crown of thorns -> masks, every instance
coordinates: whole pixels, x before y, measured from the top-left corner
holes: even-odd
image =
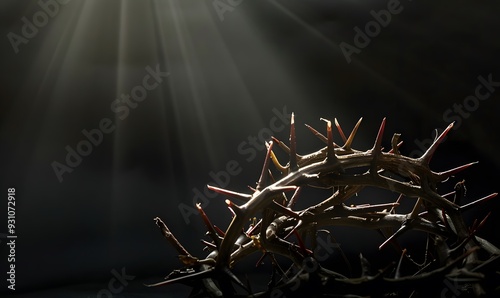
[[[485,281],[492,277],[498,281],[499,274],[496,268],[500,250],[477,234],[490,215],[467,226],[462,216],[463,212],[496,196],[495,193],[462,205],[465,192],[464,181],[457,183],[453,192],[439,195],[436,187],[452,176],[474,164],[470,163],[442,172],[430,170],[429,163],[439,145],[453,126],[453,122],[444,130],[421,157],[411,158],[400,153],[400,134],[393,134],[390,150],[384,151],[381,145],[387,119],[382,121],[372,148],[366,151],[356,150],[351,146],[362,119],[357,122],[350,135],[346,137],[338,121],[333,121],[344,143],[341,147],[333,141],[332,121],[323,119],[326,123],[326,136],[306,124],[308,129],[327,146],[307,155],[297,155],[294,114],[291,116],[289,146],[275,138],[266,143],[267,151],[261,174],[255,187],[250,187],[252,193],[242,193],[211,186],[207,188],[228,198],[225,202],[232,215],[232,221],[225,231],[213,225],[199,203],[197,208],[206,226],[210,241],[202,240],[209,253],[204,259],[193,256],[181,244],[161,219],[154,218],[162,233],[177,251],[184,267],[173,271],[162,281],[151,286],[181,283],[193,287],[191,297],[277,297],[276,293],[289,296],[311,294],[311,288],[318,294],[357,295],[412,293],[425,293],[434,285],[437,292],[443,287],[443,279],[469,286],[476,295],[486,292],[488,285]],[[368,261],[360,254],[361,276],[352,278],[325,267],[313,254],[317,245],[316,236],[320,229],[334,226],[348,226],[381,231],[385,238],[380,244],[379,250],[390,243],[399,248],[401,257],[371,276]],[[233,271],[234,264],[255,253],[262,255],[258,264],[267,257],[272,265],[267,291],[253,292],[250,280],[242,281]],[[414,274],[401,276],[401,264],[404,259],[411,260],[409,255],[397,245],[397,237],[410,230],[419,230],[427,235],[424,263],[414,263]],[[400,194],[394,203],[347,205],[349,199],[370,186]],[[333,193],[318,204],[310,204],[306,209],[296,210],[295,205],[302,190],[311,187],[330,189]],[[397,207],[402,198],[411,198],[416,202],[410,213],[398,213]],[[279,161],[273,150],[277,144],[290,158],[285,166]],[[305,259],[317,265],[313,271],[304,269]],[[277,254],[288,259],[288,268],[277,262]],[[271,170],[271,162],[276,168]]]

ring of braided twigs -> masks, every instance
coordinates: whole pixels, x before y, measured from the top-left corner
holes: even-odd
[[[499,281],[498,263],[500,249],[477,235],[477,231],[483,226],[489,215],[467,228],[461,213],[494,197],[497,192],[464,205],[459,205],[465,189],[463,182],[456,184],[454,192],[442,195],[437,192],[437,186],[452,176],[474,164],[470,163],[444,172],[434,172],[429,167],[429,163],[438,146],[452,127],[453,122],[434,141],[427,151],[419,158],[410,158],[399,153],[399,134],[394,134],[390,151],[384,152],[381,146],[386,120],[382,121],[372,149],[364,151],[355,150],[351,146],[362,119],[358,121],[348,138],[335,118],[335,124],[344,143],[341,147],[333,142],[332,122],[326,119],[326,136],[306,125],[326,146],[318,151],[302,156],[297,154],[294,116],[292,113],[289,146],[274,138],[267,145],[267,151],[260,178],[250,194],[235,192],[213,186],[207,188],[230,198],[225,201],[234,218],[225,232],[213,225],[199,204],[197,208],[205,224],[211,241],[202,240],[211,252],[203,260],[192,256],[178,241],[161,219],[154,219],[164,235],[178,252],[184,267],[169,274],[165,280],[149,286],[183,283],[193,287],[191,297],[273,297],[311,295],[311,289],[319,295],[378,295],[444,293],[445,280],[469,286],[467,292],[479,296],[490,290],[488,280]],[[427,236],[426,261],[419,265],[414,274],[406,276],[401,275],[401,262],[406,255],[406,250],[400,250],[402,256],[374,275],[369,275],[368,261],[361,256],[362,275],[355,278],[348,278],[330,269],[325,269],[312,253],[317,245],[315,238],[320,228],[330,226],[348,226],[383,231],[392,231],[380,245],[379,250],[389,243],[395,243],[397,237],[410,230],[423,231]],[[274,267],[267,290],[254,293],[249,284],[241,281],[231,270],[236,263],[253,253],[262,253],[262,258],[269,258]],[[395,203],[373,205],[367,204],[346,206],[345,202],[368,186],[401,194]],[[332,195],[321,202],[301,210],[293,210],[301,190],[309,187],[332,189]],[[395,209],[402,197],[415,199],[415,205],[409,214],[400,214]],[[285,166],[279,162],[273,150],[276,144],[288,154],[289,160]],[[291,261],[291,269],[283,270],[274,255],[282,255]],[[306,261],[315,265],[312,271],[303,267]],[[274,176],[270,168],[271,162],[276,168]],[[248,224],[257,215],[260,219]],[[312,243],[310,249],[306,245],[306,240]],[[455,296],[463,292],[454,289]],[[275,179],[276,169],[281,177]]]

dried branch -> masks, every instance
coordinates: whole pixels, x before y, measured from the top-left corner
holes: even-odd
[[[318,286],[313,280],[322,280],[320,291],[344,294],[367,294],[371,290],[381,294],[421,291],[416,288],[427,283],[442,282],[446,278],[464,278],[479,295],[483,290],[483,278],[499,278],[491,264],[498,262],[500,250],[491,243],[476,235],[491,213],[468,228],[461,213],[496,197],[497,192],[461,206],[465,193],[464,181],[459,182],[454,192],[443,195],[438,194],[438,185],[476,163],[470,163],[444,172],[433,172],[428,165],[435,152],[453,126],[449,125],[436,139],[420,158],[412,158],[402,155],[399,149],[401,145],[400,134],[393,134],[390,151],[384,152],[382,145],[387,119],[382,120],[372,148],[365,151],[352,149],[352,144],[362,119],[357,122],[348,138],[336,118],[334,123],[344,144],[342,148],[333,141],[332,121],[323,119],[326,123],[326,136],[306,124],[308,129],[327,146],[306,155],[298,155],[296,142],[295,117],[292,113],[289,141],[289,146],[275,138],[267,146],[266,156],[256,188],[250,188],[250,193],[241,193],[208,185],[211,190],[240,201],[243,205],[238,205],[228,199],[226,203],[233,214],[233,219],[225,231],[213,225],[201,207],[197,206],[212,242],[201,240],[211,253],[204,259],[197,259],[189,254],[160,219],[155,219],[163,234],[179,253],[186,268],[175,272],[159,285],[177,282],[189,284],[209,296],[234,296],[236,291],[233,285],[245,290],[249,297],[269,296],[273,290],[279,290],[291,295],[307,292],[308,285]],[[349,279],[336,271],[324,268],[314,255],[319,239],[315,238],[320,228],[344,226],[383,231],[386,239],[380,243],[380,250],[389,242],[399,248],[400,256],[372,277],[368,261],[360,255],[363,276]],[[269,258],[273,265],[270,287],[266,292],[252,293],[250,285],[242,282],[231,270],[235,264],[255,253],[262,254],[257,264]],[[398,236],[409,231],[420,231],[428,236],[422,264],[415,263],[406,248],[399,247]],[[348,206],[348,201],[366,188],[377,188],[387,191],[388,195],[398,194],[397,200],[392,199],[393,203],[372,204],[372,198],[363,194],[366,203]],[[305,188],[326,188],[329,192],[321,202],[313,204],[302,210],[295,210],[296,203]],[[396,209],[403,197],[416,202],[413,209],[409,214],[398,213]],[[273,151],[273,144],[277,144],[289,157],[288,165],[281,165]],[[290,270],[284,271],[274,255],[280,255],[294,263]],[[412,265],[417,267],[411,275],[405,277],[403,267],[407,266],[404,260],[410,260]],[[304,264],[309,262],[316,269],[310,270]],[[480,255],[488,255],[488,260],[480,260]],[[272,161],[279,173],[269,167]],[[389,269],[395,268],[389,277]]]

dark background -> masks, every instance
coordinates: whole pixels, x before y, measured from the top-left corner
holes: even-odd
[[[7,187],[16,187],[16,292],[27,297],[95,297],[113,276],[111,271],[124,269],[136,278],[120,293],[123,297],[183,292],[185,287],[170,287],[153,290],[145,289],[141,283],[155,281],[180,265],[173,250],[158,231],[152,219],[159,215],[193,254],[202,257],[200,240],[205,232],[201,220],[193,215],[187,222],[178,209],[180,203],[192,206],[193,188],[201,190],[207,183],[215,184],[209,173],[222,171],[232,159],[240,165],[241,173],[230,178],[229,187],[238,191],[256,182],[263,159],[263,151],[250,161],[238,151],[238,146],[270,125],[274,109],[296,113],[299,153],[308,153],[323,146],[302,124],[307,123],[322,131],[325,125],[319,118],[338,119],[348,133],[359,117],[365,117],[354,146],[365,151],[371,147],[382,118],[388,119],[384,144],[388,149],[392,132],[402,133],[405,143],[401,150],[407,155],[422,149],[417,144],[433,138],[433,128],[446,128],[449,120],[442,115],[455,104],[461,104],[479,86],[478,75],[500,81],[498,1],[484,1],[478,4],[468,1],[401,1],[402,10],[348,64],[339,46],[343,41],[354,46],[355,26],[363,29],[373,18],[369,11],[387,9],[387,1],[351,1],[247,0],[223,13],[223,21],[211,1],[117,1],[73,1],[59,6],[59,10],[16,54],[7,36],[11,32],[21,34],[23,16],[30,20],[41,8],[36,1],[1,0],[0,5],[0,164],[2,201],[0,234],[5,238],[6,224]],[[449,182],[448,188],[460,179],[466,178],[468,202],[499,190],[497,172],[500,166],[498,123],[498,90],[460,121],[430,163],[433,169],[443,170],[476,160],[480,163]],[[62,183],[58,180],[51,165],[55,161],[64,163],[67,145],[73,148],[84,138],[81,131],[95,129],[103,118],[110,118],[117,127],[71,172],[64,174]],[[170,73],[123,121],[109,109],[112,102],[142,82],[147,66]],[[500,242],[494,230],[499,221],[497,202],[490,202],[466,214],[467,219],[483,218],[488,211],[494,212],[481,234],[499,246]],[[205,210],[219,226],[226,226],[230,217],[220,196],[209,203]],[[369,243],[363,235],[338,233],[347,253],[354,256]],[[2,239],[0,263],[3,272],[7,264],[6,239]],[[275,133],[277,137],[286,141],[286,129]],[[7,294],[5,278],[0,277],[1,291]],[[375,250],[382,239],[375,236],[372,245]]]

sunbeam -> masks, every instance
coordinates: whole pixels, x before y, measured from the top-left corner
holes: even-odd
[[[353,205],[368,201],[355,210],[348,203],[312,210],[316,212],[352,212],[369,217],[390,207],[397,223],[403,208],[411,208],[412,220],[433,221],[441,234],[453,227],[447,219],[457,209],[449,203],[453,190],[466,207],[476,198],[477,210],[466,210],[460,237],[495,235],[499,220],[495,180],[500,163],[497,151],[500,135],[495,133],[500,83],[497,31],[499,4],[462,1],[457,5],[421,1],[283,0],[1,0],[0,5],[0,170],[0,185],[6,201],[0,204],[0,221],[7,223],[9,200],[15,201],[15,223],[9,223],[16,238],[15,261],[9,261],[10,248],[0,255],[1,268],[15,266],[15,278],[10,278],[12,288],[0,288],[0,296],[53,297],[100,297],[123,296],[152,297],[184,297],[186,288],[146,288],[144,284],[160,280],[177,265],[193,265],[195,271],[214,264],[243,290],[238,274],[249,269],[243,262],[231,276],[231,250],[238,247],[238,233],[245,227],[249,251],[259,252],[263,248],[260,236],[271,240],[263,226],[278,213],[291,218],[278,225],[273,235],[293,244],[286,251],[307,255],[314,239],[303,237],[299,218],[310,215],[300,209],[323,201],[323,190],[329,195],[352,197]],[[382,191],[364,191],[346,187],[342,182],[359,177],[356,183],[405,183],[415,186],[423,172],[431,181],[421,189],[438,188],[445,209],[422,214],[427,203],[415,203],[411,186],[397,202],[389,186],[387,198]],[[397,238],[396,231],[382,230],[381,235],[334,228],[337,241],[342,241],[342,262],[359,262],[359,248],[383,235]],[[415,161],[434,145],[435,130],[448,132],[431,162],[417,167],[417,176],[403,176],[387,158]],[[209,215],[213,243],[203,239],[207,249],[226,247],[226,261],[211,260],[199,242]],[[282,197],[260,192],[286,176],[295,181],[293,186],[282,181],[285,198],[305,198],[296,204],[284,202]],[[161,232],[168,240],[158,237],[159,216],[185,247],[178,251],[193,254],[177,258],[165,242],[175,242],[164,227]],[[383,238],[371,253],[384,264],[394,245]],[[234,215],[246,214],[228,234],[232,242],[223,244],[214,236],[227,234]],[[397,253],[397,276],[410,272],[405,255]],[[9,224],[0,229],[0,244],[8,240]],[[267,250],[262,258],[266,266],[276,262]],[[344,172],[338,169],[340,163],[360,165]],[[250,202],[255,197],[266,198],[271,205]],[[402,238],[410,253],[414,238]],[[448,178],[439,186],[432,181],[436,176]],[[499,237],[483,237],[498,246]],[[264,280],[269,276],[257,274],[248,278]],[[361,173],[377,169],[376,176]],[[251,205],[256,214],[244,212]],[[390,171],[386,176],[377,163]],[[338,176],[324,171],[339,170]],[[457,168],[467,170],[459,177]],[[306,172],[310,164],[315,172]]]

